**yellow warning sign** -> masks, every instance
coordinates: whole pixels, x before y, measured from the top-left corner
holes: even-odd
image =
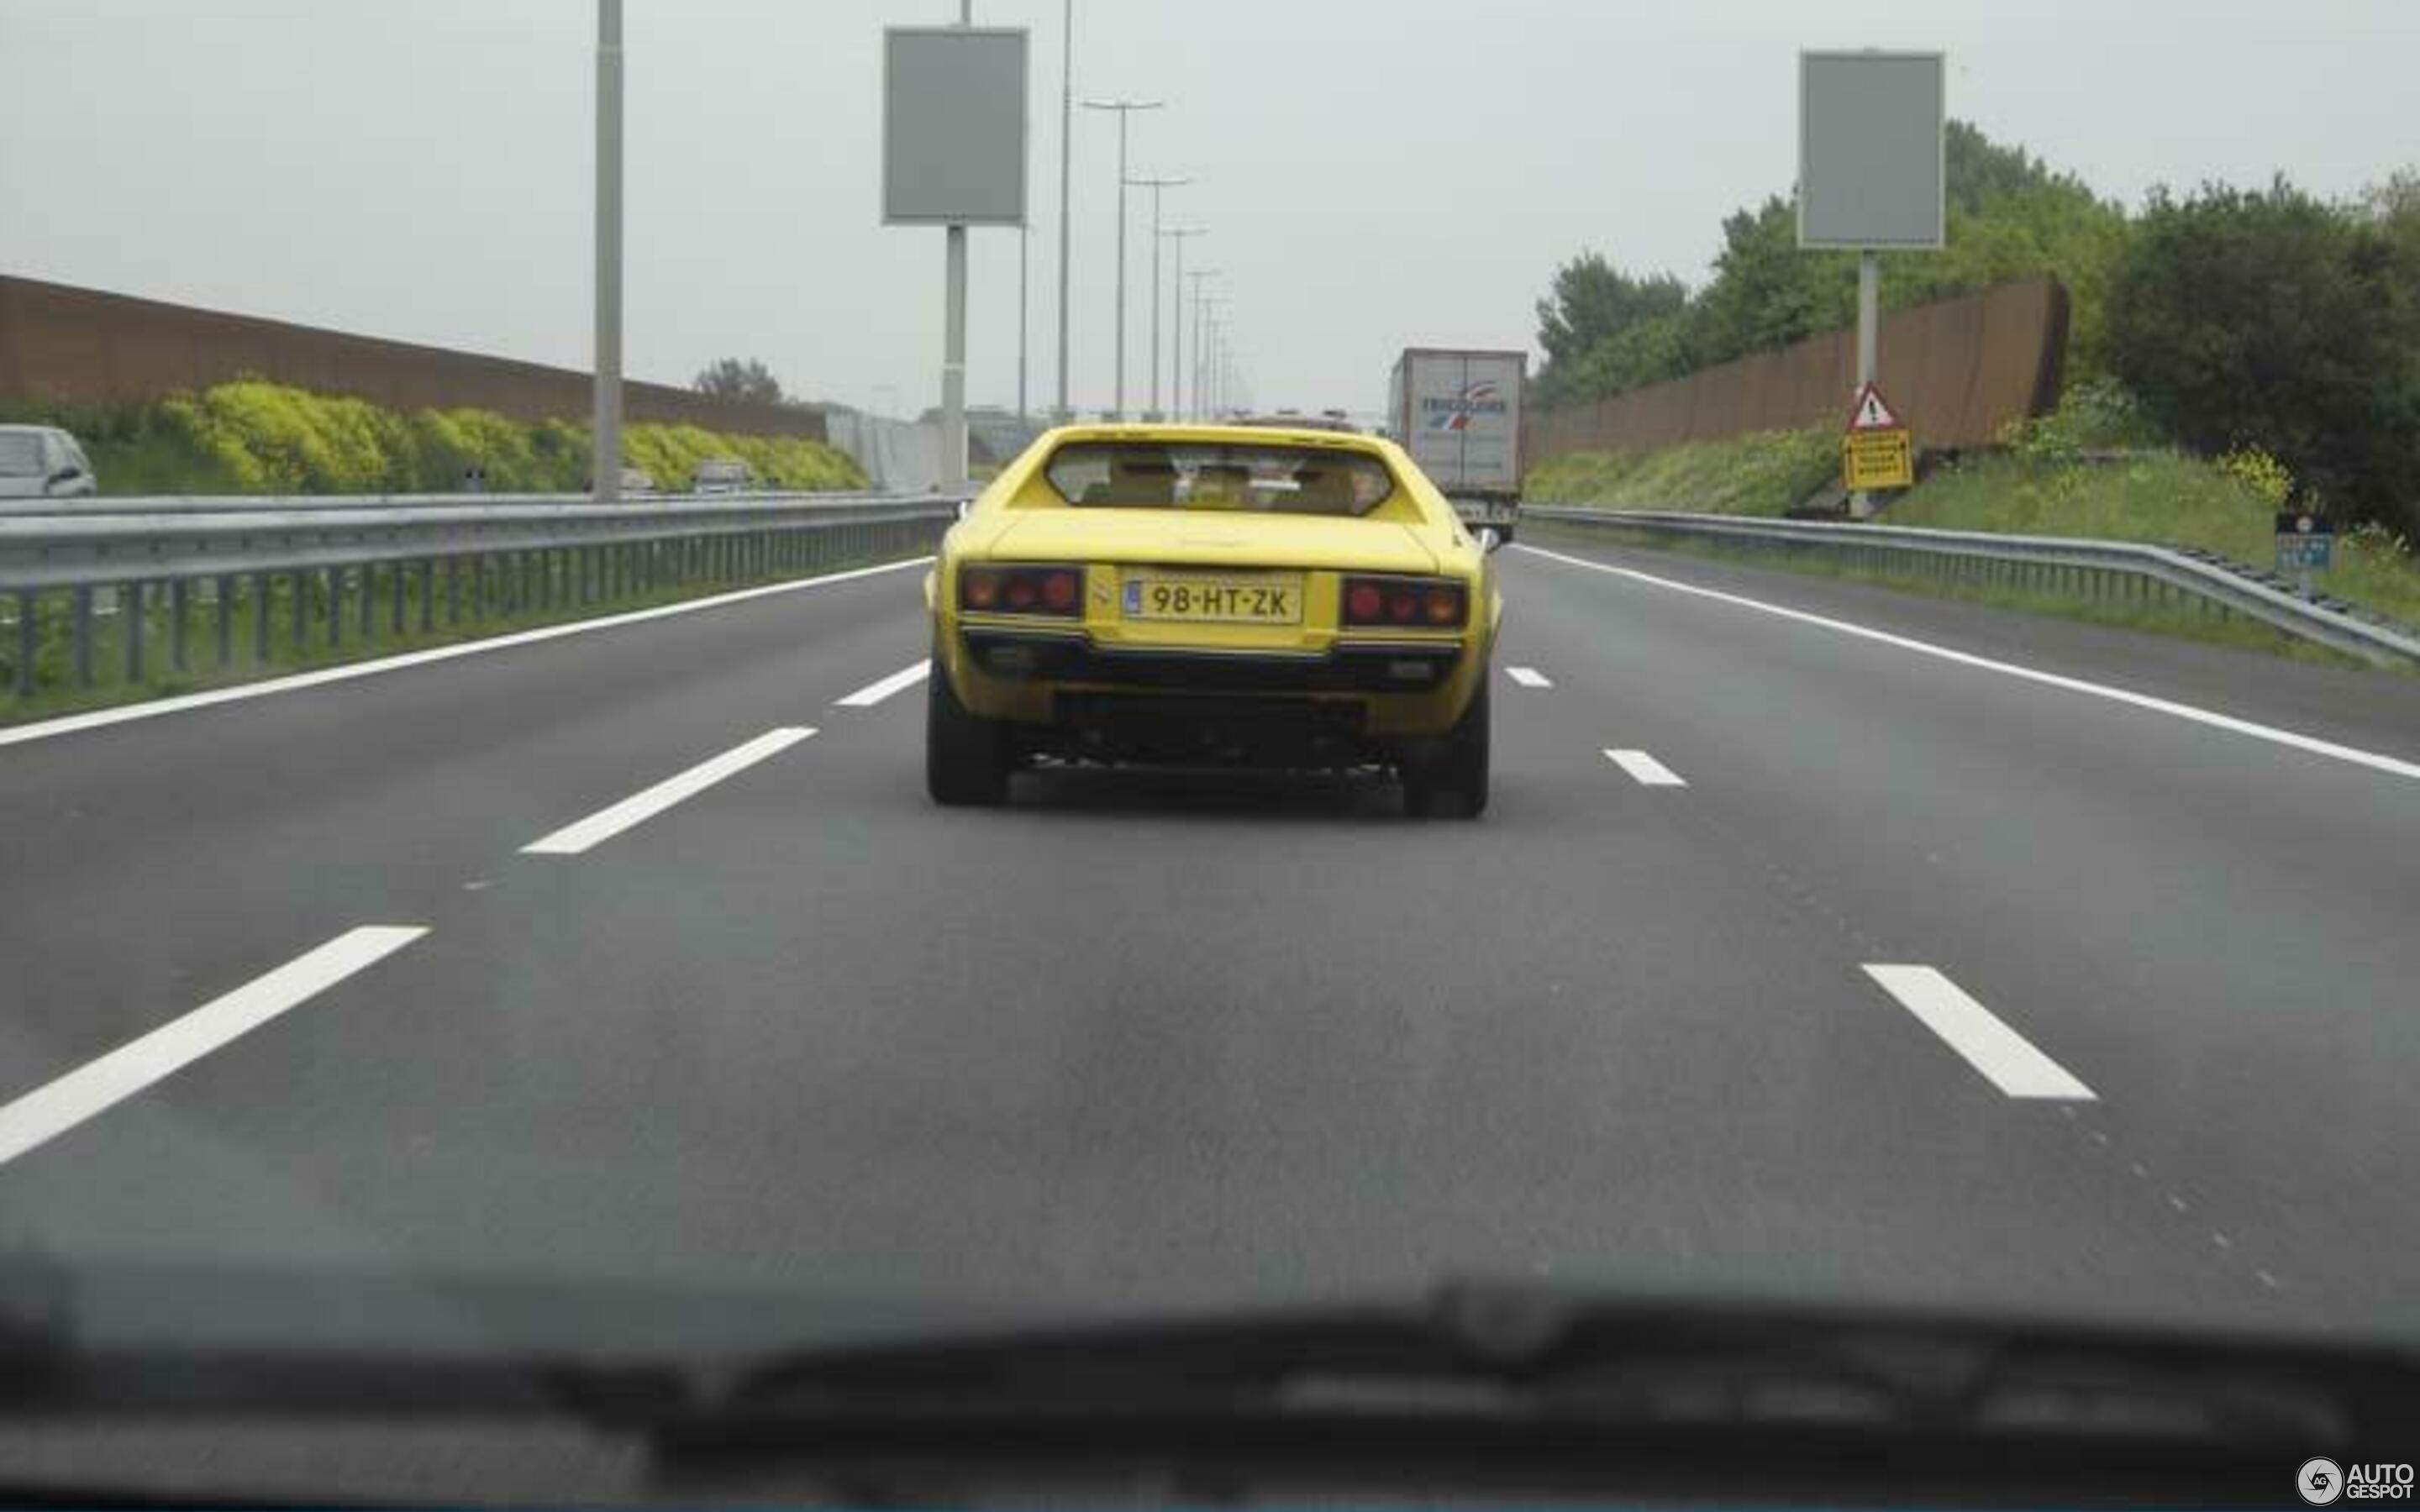
[[[1909,431],[1903,427],[1854,430],[1843,435],[1841,449],[1843,487],[1854,492],[1911,487],[1915,481]]]

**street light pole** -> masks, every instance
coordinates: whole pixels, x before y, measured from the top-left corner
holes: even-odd
[[[1148,414],[1156,420],[1160,415],[1160,288],[1161,194],[1166,188],[1183,186],[1192,181],[1187,177],[1145,177],[1129,180],[1135,186],[1152,189],[1152,270],[1150,287],[1152,310],[1150,404]]]
[[[1209,394],[1208,417],[1215,422],[1223,410],[1223,370],[1224,319],[1215,312],[1209,318],[1207,343],[1203,355],[1205,375]]]
[[[1072,123],[1072,39],[1073,0],[1063,0],[1063,62],[1061,176],[1059,198],[1059,275],[1057,318],[1057,387],[1054,423],[1063,424],[1071,419],[1069,361],[1070,236],[1070,202]]]
[[[1016,416],[1021,426],[1028,421],[1028,341],[1029,281],[1028,267],[1030,234],[1030,218],[1019,225],[1019,249],[1018,347]]]
[[[1127,123],[1134,111],[1162,109],[1163,101],[1125,100],[1082,101],[1086,109],[1116,111],[1119,117],[1119,141],[1116,255],[1115,373],[1113,382],[1113,419],[1124,420],[1125,288],[1125,233],[1127,221],[1125,192],[1127,180]]]
[[[1174,280],[1171,285],[1171,354],[1170,363],[1170,417],[1183,420],[1183,396],[1182,369],[1185,340],[1183,298],[1185,244],[1187,239],[1207,233],[1203,227],[1182,227],[1164,230],[1159,236],[1175,242]],[[1158,303],[1158,285],[1155,277],[1154,296],[1156,327]],[[1155,391],[1156,387],[1156,362],[1155,358]]]
[[[1197,403],[1205,420],[1217,421],[1219,413],[1219,372],[1217,359],[1224,320],[1224,312],[1231,301],[1223,297],[1212,296],[1203,301],[1204,335],[1197,356]],[[1207,395],[1207,403],[1201,402],[1202,395]]]
[[[622,234],[623,57],[621,0],[598,0],[596,113],[595,259],[592,448],[593,494],[599,502],[618,501],[621,496],[622,349]]]
[[[1215,268],[1199,270],[1180,277],[1192,279],[1191,316],[1193,329],[1194,364],[1185,376],[1193,402],[1189,411],[1185,403],[1185,390],[1177,394],[1177,408],[1180,417],[1201,418],[1201,389],[1200,375],[1204,296],[1202,287],[1203,279],[1220,275],[1222,270]],[[1184,316],[1180,307],[1180,324]]]

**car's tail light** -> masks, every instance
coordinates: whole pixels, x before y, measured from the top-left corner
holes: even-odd
[[[960,609],[977,612],[1077,617],[1081,611],[1081,569],[1071,565],[979,565],[962,567],[959,577]]]
[[[1430,628],[1458,627],[1466,623],[1467,612],[1466,585],[1456,579],[1352,577],[1344,579],[1342,597],[1343,624],[1347,626],[1402,626]]]

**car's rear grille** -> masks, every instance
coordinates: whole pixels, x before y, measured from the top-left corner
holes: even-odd
[[[1356,702],[1187,695],[1183,694],[1063,693],[1056,697],[1054,748],[1060,754],[1106,760],[1202,764],[1236,764],[1335,766],[1357,764],[1371,758],[1364,740],[1365,710]]]
[[[1101,646],[1079,634],[970,628],[965,640],[978,666],[994,676],[1068,683],[1096,683],[1125,687],[1221,692],[1424,692],[1444,685],[1459,663],[1462,648],[1452,642],[1347,643],[1327,654],[1200,652]]]

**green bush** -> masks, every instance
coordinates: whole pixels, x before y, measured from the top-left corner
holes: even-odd
[[[2321,203],[2281,179],[2265,192],[2211,186],[2182,202],[2155,194],[2113,277],[2108,333],[2112,369],[2182,444],[2210,456],[2257,445],[2282,462],[2325,507],[2355,519],[2372,519],[2408,532],[2420,524],[2420,278],[2390,225],[2348,208]]]
[[[2158,449],[2170,445],[2167,435],[2129,391],[2109,378],[2097,378],[2069,386],[2052,413],[2012,423],[2002,429],[2000,442],[2016,455],[2030,461],[2054,464],[2071,462],[2090,453]]]

